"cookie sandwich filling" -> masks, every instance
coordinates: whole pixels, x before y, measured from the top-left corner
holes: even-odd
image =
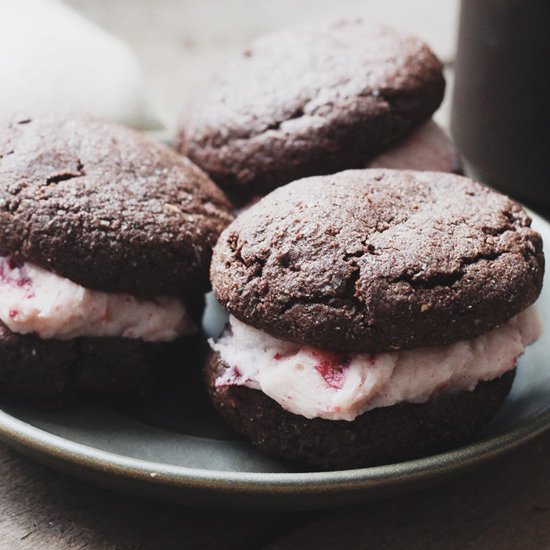
[[[449,345],[376,353],[334,353],[301,344],[280,340],[231,317],[229,327],[217,342],[210,340],[210,345],[228,367],[216,381],[217,386],[243,386],[262,391],[289,412],[309,418],[352,421],[361,414],[372,409],[391,406],[402,402],[423,403],[436,395],[473,390],[479,382],[492,380],[515,368],[517,360],[527,346],[537,340],[541,331],[540,319],[535,308],[531,306],[498,327],[473,339],[460,341]]]
[[[181,300],[171,297],[160,297],[148,300],[121,293],[109,293],[85,288],[70,280],[43,269],[30,262],[20,262],[14,256],[0,257],[0,320],[14,333],[26,334],[33,333],[44,339],[68,340],[80,337],[117,337],[139,339],[149,342],[167,342],[194,332],[195,328]]]
[[[380,154],[366,165],[366,168],[380,168],[427,171],[459,172],[461,168],[461,163],[454,145],[442,129],[434,121],[430,120],[399,143]]]

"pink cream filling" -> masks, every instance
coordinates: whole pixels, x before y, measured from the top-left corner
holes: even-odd
[[[118,337],[164,342],[173,340],[180,336],[194,332],[194,327],[182,302],[176,298],[162,297],[149,300],[140,299],[128,294],[116,294],[87,289],[71,281],[28,262],[18,265],[9,257],[0,257],[0,320],[13,332],[23,334],[33,333],[44,339],[54,338],[64,340],[80,337]]]
[[[382,153],[366,165],[367,168],[409,169],[413,170],[431,171],[454,172],[458,170],[460,165],[456,149],[447,135],[434,121],[430,120],[403,141],[392,148]]]
[[[461,341],[450,345],[372,354],[366,353],[339,354],[280,340],[230,317],[230,327],[217,342],[210,341],[211,346],[229,367],[216,381],[216,386],[240,385],[262,391],[290,412],[304,417],[351,421],[366,411],[403,402],[423,403],[436,394],[470,391],[481,381],[493,380],[515,367],[518,358],[527,346],[539,338],[541,329],[539,317],[534,307],[530,307],[495,329],[474,339]]]

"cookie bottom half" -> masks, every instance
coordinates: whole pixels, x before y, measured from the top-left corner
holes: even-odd
[[[351,422],[308,418],[290,413],[261,391],[240,386],[216,387],[215,381],[227,366],[216,353],[210,353],[205,366],[205,376],[209,395],[215,407],[227,423],[267,454],[303,462],[319,469],[343,469],[364,467],[398,462],[444,451],[467,443],[483,425],[487,423],[500,407],[511,389],[515,374],[515,369],[494,380],[479,383],[473,391],[457,393],[434,398],[423,404],[406,403],[367,411]]]
[[[143,396],[163,383],[164,379],[169,378],[173,369],[194,343],[193,338],[181,338],[169,343],[146,343],[142,341],[124,338],[78,338],[71,340],[42,339],[34,335],[15,334],[0,322],[0,396],[6,398],[45,408],[56,408],[82,397],[109,399],[130,399]]]

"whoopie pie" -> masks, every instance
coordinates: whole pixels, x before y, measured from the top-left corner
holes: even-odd
[[[208,389],[214,405],[228,423],[269,454],[305,462],[316,468],[352,468],[404,460],[465,443],[500,407],[511,386],[518,356],[539,336],[539,320],[533,304],[541,290],[544,266],[541,236],[532,229],[530,217],[517,202],[467,178],[451,174],[365,168],[303,179],[277,189],[242,214],[223,232],[215,248],[210,275],[216,299],[231,314],[228,328],[212,346],[205,370]]]
[[[142,393],[160,369],[159,360],[167,351],[185,353],[185,340],[195,332],[203,292],[208,286],[208,271],[212,248],[224,227],[231,221],[230,205],[222,192],[196,165],[168,148],[129,129],[90,118],[52,115],[34,118],[16,117],[0,122],[0,394],[44,404],[55,404],[77,394],[131,396]]]
[[[414,36],[385,27],[368,25],[358,20],[284,30],[260,37],[216,74],[210,83],[190,104],[180,124],[178,148],[201,167],[238,202],[245,202],[254,196],[262,195],[281,185],[302,177],[331,173],[348,168],[379,167],[455,171],[460,169],[455,150],[444,133],[430,118],[442,101],[445,86],[442,65],[426,44]]]

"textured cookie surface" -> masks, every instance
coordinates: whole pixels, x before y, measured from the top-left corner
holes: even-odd
[[[237,386],[215,388],[215,380],[225,367],[218,355],[212,353],[208,358],[205,371],[207,386],[213,404],[225,420],[236,430],[250,439],[252,443],[267,453],[284,458],[302,461],[321,469],[357,468],[401,461],[443,451],[466,443],[496,412],[509,392],[514,378],[515,369],[495,380],[478,384],[474,391],[455,394],[433,399],[423,404],[406,403],[368,411],[351,422],[307,418],[287,412],[261,391]]]
[[[92,119],[46,116],[30,120],[16,118],[0,123],[0,250],[1,254],[16,253],[46,269],[68,278],[88,288],[141,295],[163,295],[184,296],[205,287],[212,247],[221,231],[232,218],[226,198],[204,173],[187,159],[132,130]]]
[[[209,173],[217,183],[233,194],[262,194],[297,178],[363,166],[369,159],[399,140],[431,116],[442,100],[445,85],[440,62],[420,39],[383,27],[370,27],[359,21],[344,21],[328,26],[286,30],[261,37],[217,74],[209,86],[190,106],[181,128],[178,148]]]
[[[531,220],[518,203],[467,178],[443,173],[382,170],[352,170],[329,176],[306,178],[278,189],[238,217],[223,233],[214,251],[211,278],[216,299],[235,317],[276,337],[338,351],[379,351],[445,344],[474,337],[501,324],[531,304],[540,293],[544,266],[541,236],[530,228]]]

